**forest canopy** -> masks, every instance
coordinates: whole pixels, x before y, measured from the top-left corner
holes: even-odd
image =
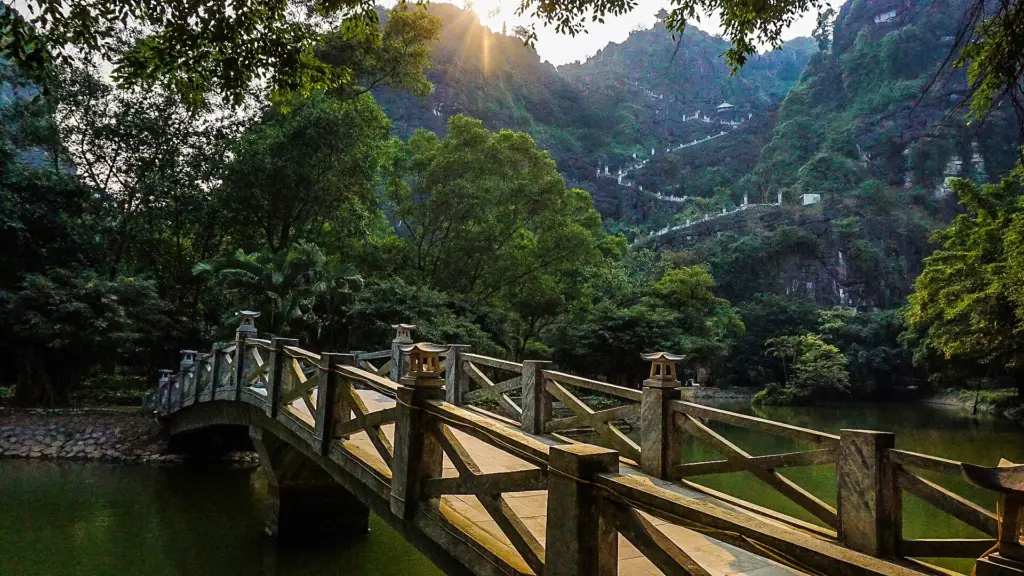
[[[777,210],[806,195],[822,198],[821,206],[787,209],[773,225],[720,233],[707,242],[630,250],[620,222],[604,221],[584,183],[567,177],[540,138],[575,147],[599,129],[604,111],[623,116],[631,104],[599,90],[593,110],[581,111],[568,75],[526,104],[521,97],[530,78],[492,94],[489,73],[465,89],[471,97],[525,119],[535,136],[449,110],[432,109],[438,129],[397,132],[376,95],[422,97],[431,94],[430,58],[442,35],[438,16],[404,3],[386,13],[333,3],[308,5],[324,20],[294,22],[270,1],[244,25],[269,26],[266,37],[221,37],[227,14],[200,7],[202,25],[183,33],[174,21],[192,8],[125,4],[129,19],[164,18],[146,37],[104,22],[113,12],[83,23],[58,18],[5,45],[4,82],[12,96],[0,109],[0,240],[10,247],[0,258],[0,347],[15,361],[1,368],[0,384],[14,383],[17,401],[64,405],[82,388],[125,382],[142,389],[157,368],[176,364],[177,351],[229,339],[237,309],[257,309],[262,334],[296,338],[313,350],[379,349],[397,321],[417,324],[420,339],[471,345],[476,352],[512,359],[549,359],[565,370],[634,387],[646,370],[639,354],[663,349],[686,356],[683,377],[707,385],[760,387],[763,403],[798,403],[849,397],[884,397],[901,387],[954,382],[965,373],[992,383],[1017,382],[1020,295],[1016,293],[1019,173],[995,187],[944,179],[950,155],[984,154],[995,174],[1011,163],[994,131],[988,140],[950,121],[943,132],[900,146],[891,142],[899,124],[869,121],[906,105],[934,66],[906,72],[940,32],[905,27],[874,43],[868,33],[849,34],[837,47],[824,29],[807,71],[796,80],[801,51],[781,57],[789,85],[772,72],[742,79],[766,83],[766,95],[796,86],[775,114],[754,124],[739,142],[750,150],[724,159],[726,147],[655,161],[647,178],[679,181],[681,191],[700,194],[679,217],[719,212],[742,200],[779,198]],[[817,306],[797,289],[824,285],[805,262],[830,258],[839,254],[833,284],[839,308]],[[928,260],[928,234],[949,219],[932,190],[949,184],[967,212],[934,237],[940,249]],[[748,21],[735,37],[770,38],[774,32],[756,19],[777,22],[814,5],[798,1]],[[537,55],[525,49],[505,57],[501,74],[542,73]],[[542,9],[569,29],[580,25],[578,7],[555,3]],[[101,64],[69,55],[82,47],[117,63],[110,83]],[[899,187],[892,157],[907,158],[907,183]],[[174,52],[173,43],[196,40],[204,53]],[[883,152],[873,158],[862,150],[865,130]],[[520,50],[528,30],[499,40]],[[974,161],[965,175],[980,181],[985,173]],[[861,309],[839,287],[855,285]],[[596,71],[615,77],[617,57]],[[705,34],[693,40],[704,47],[722,45]],[[236,49],[246,49],[255,60],[231,59]],[[298,39],[282,51],[273,45],[284,38]],[[802,280],[782,287],[785,272]]]

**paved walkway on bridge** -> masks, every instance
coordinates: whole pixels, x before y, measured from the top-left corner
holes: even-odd
[[[780,576],[799,575],[803,573],[696,532],[648,515],[650,521],[714,576]],[[505,546],[503,551],[493,550],[503,557],[518,557],[511,543],[474,496],[450,495],[442,497],[440,512],[453,524],[484,531],[493,538],[491,546]],[[535,466],[454,429],[454,434],[477,463],[483,473],[534,469]],[[545,539],[547,497],[546,490],[503,494],[508,504],[542,543]],[[619,574],[630,576],[658,575],[662,573],[621,535],[619,541]],[[705,494],[672,484],[655,480],[660,486],[668,487],[689,498],[703,500],[735,512],[750,513]],[[360,390],[360,395],[371,412],[393,407],[396,401],[374,391]],[[347,440],[363,448],[360,452],[377,457],[366,433],[358,433]],[[312,426],[314,420],[300,400],[290,406]],[[455,477],[459,474],[445,455],[444,477]],[[547,436],[532,436],[540,441],[552,445],[563,442]],[[388,439],[393,440],[394,425],[382,426]],[[621,466],[620,473],[642,474],[632,468]],[[768,518],[757,516],[761,520],[784,526]],[[520,568],[524,572],[530,572],[524,562]],[[378,459],[378,466],[384,466],[383,461]]]

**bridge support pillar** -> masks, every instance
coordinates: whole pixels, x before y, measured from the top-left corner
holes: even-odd
[[[293,539],[342,535],[353,536],[366,534],[369,530],[369,509],[298,449],[270,434],[265,434],[262,428],[251,426],[249,432],[260,459],[260,463],[268,478],[268,505],[265,529],[268,535],[281,539]]]
[[[591,480],[598,474],[618,471],[618,455],[616,451],[585,444],[551,446],[549,454],[549,463],[546,538],[545,576],[610,576],[617,573],[618,555],[618,536],[610,516],[601,513],[600,495]]]
[[[895,557],[898,552],[898,543],[902,534],[901,517],[901,499],[888,458],[889,449],[895,448],[895,435],[887,432],[843,429],[840,433],[839,449],[837,455],[839,541],[854,550],[877,557]]]

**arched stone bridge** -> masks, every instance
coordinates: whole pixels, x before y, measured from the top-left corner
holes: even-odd
[[[467,346],[412,345],[409,326],[400,326],[391,349],[375,353],[317,354],[298,348],[294,339],[257,339],[251,316],[245,316],[235,341],[204,354],[186,351],[179,372],[165,375],[148,403],[176,439],[231,427],[246,427],[270,480],[271,501],[266,531],[283,538],[303,538],[320,533],[357,535],[366,532],[372,510],[448,573],[569,575],[658,574],[776,576],[796,573],[834,576],[946,574],[917,558],[979,557],[977,576],[1021,575],[1022,465],[988,469],[895,449],[892,433],[844,430],[837,436],[686,402],[670,355],[653,355],[651,376],[639,391],[558,372],[542,361],[513,362],[471,354]],[[808,511],[818,522],[803,521],[687,481],[695,475],[748,471]],[[903,539],[901,527],[900,493],[908,491],[978,530],[977,539]],[[838,486],[837,507],[816,497],[777,471],[785,467],[835,464]],[[918,470],[967,476],[1002,499],[1002,517],[919,476]],[[801,451],[751,456],[719,432],[724,424],[789,438]],[[725,458],[706,462],[681,462],[676,454],[684,433],[708,444]],[[608,448],[571,441],[563,431],[591,428]],[[625,418],[640,422],[639,443],[621,432],[613,423]],[[588,401],[588,395],[613,399],[616,405],[596,410]]]

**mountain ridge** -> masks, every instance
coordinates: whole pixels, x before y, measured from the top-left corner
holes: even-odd
[[[598,165],[624,166],[633,155],[707,136],[710,132],[700,127],[673,123],[673,119],[699,112],[710,114],[716,105],[731,98],[742,108],[760,112],[778,104],[810,56],[809,39],[794,40],[781,50],[752,58],[745,71],[733,76],[718,56],[728,47],[727,41],[691,27],[677,46],[660,21],[651,29],[633,32],[625,41],[608,45],[585,63],[554,67],[516,37],[496,33],[480,23],[475,14],[448,4],[430,4],[427,10],[441,18],[445,32],[433,53],[435,65],[427,74],[436,88],[431,96],[421,101],[395,91],[378,90],[373,93],[392,119],[395,133],[403,138],[419,127],[443,134],[447,117],[459,113],[480,118],[489,129],[506,128],[530,132],[541,147],[549,150],[570,183],[593,190]],[[596,76],[624,78],[627,70],[633,75],[631,86],[620,81],[598,82]],[[702,74],[688,78],[687,88],[672,88],[693,69]],[[639,60],[637,65],[623,65],[623,58]],[[652,92],[662,96],[657,102],[650,98]],[[765,89],[750,90],[751,82]]]

